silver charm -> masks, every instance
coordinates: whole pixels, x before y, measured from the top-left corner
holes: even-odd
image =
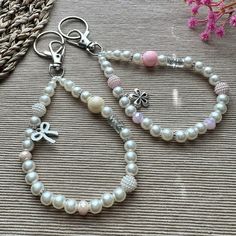
[[[137,109],[143,107],[147,108],[149,105],[149,96],[146,92],[142,92],[140,89],[136,88],[135,90],[134,88],[134,93],[131,93],[129,96],[129,98],[133,104]]]
[[[38,142],[39,141],[43,138],[50,143],[54,144],[56,141],[49,137],[48,136],[48,135],[57,136],[58,136],[58,132],[56,131],[52,131],[48,130],[50,129],[50,123],[48,122],[42,122],[39,128],[31,135],[31,139]]]

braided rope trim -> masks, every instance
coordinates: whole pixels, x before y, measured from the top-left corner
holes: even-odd
[[[17,64],[27,52],[30,46],[36,38],[37,36],[47,23],[49,19],[49,14],[55,0],[0,0],[0,79],[2,79],[9,75],[16,67]]]

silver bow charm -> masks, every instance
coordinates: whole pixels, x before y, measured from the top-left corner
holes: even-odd
[[[135,90],[134,88],[134,93],[131,93],[129,96],[129,98],[135,107],[138,108],[145,107],[146,109],[149,105],[149,95],[145,92],[143,92],[137,88]]]
[[[56,141],[49,137],[47,136],[49,135],[58,136],[58,132],[56,131],[52,131],[48,130],[50,129],[50,123],[46,122],[42,122],[39,128],[31,135],[31,139],[38,142],[39,141],[43,138],[50,143],[54,144]]]

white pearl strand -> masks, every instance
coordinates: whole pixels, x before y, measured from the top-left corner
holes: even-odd
[[[193,126],[185,130],[181,130],[173,131],[168,128],[163,128],[159,125],[154,123],[153,120],[145,116],[140,124],[143,129],[149,131],[151,136],[156,137],[160,137],[166,141],[170,141],[174,139],[179,143],[183,143],[188,140],[192,140],[197,139],[198,135],[206,133],[208,129],[214,129],[215,124],[219,123],[222,119],[222,115],[226,113],[227,109],[227,105],[229,102],[229,97],[227,94],[229,90],[228,85],[225,83],[221,82],[219,76],[215,74],[212,68],[208,66],[205,66],[202,62],[198,61],[194,62],[191,57],[188,56],[184,58],[180,58],[181,64],[177,67],[186,69],[191,69],[195,72],[200,74],[206,78],[207,78],[210,85],[215,86],[215,91],[217,95],[217,103],[214,107],[214,111],[211,113],[207,119],[213,123],[213,125],[208,125],[204,122],[200,122]],[[129,51],[114,50],[116,51],[107,51],[101,52],[98,58],[101,68],[104,72],[105,77],[108,79],[112,76],[116,76],[110,62],[107,60],[117,60],[126,62],[128,61],[139,65],[143,65],[141,53],[135,53],[133,54]],[[125,113],[128,117],[132,117],[137,111],[136,107],[132,105],[129,99],[126,95],[124,88],[120,85],[112,87],[114,97],[119,100],[119,104],[124,110],[125,108]],[[176,67],[177,66],[169,63],[168,61],[168,57],[164,55],[159,55],[157,59],[158,59],[158,65],[163,67],[166,66]],[[173,62],[176,58],[172,58]]]
[[[79,213],[81,215],[85,215],[89,212],[96,214],[100,213],[103,207],[108,208],[112,206],[116,202],[121,202],[125,200],[126,194],[135,190],[137,186],[137,182],[135,176],[138,172],[138,168],[136,163],[137,159],[136,149],[136,145],[135,141],[131,140],[131,131],[127,128],[123,127],[119,134],[124,143],[124,148],[125,152],[124,159],[126,163],[126,175],[122,178],[118,187],[116,187],[112,193],[107,192],[102,194],[100,198],[89,200],[82,200],[78,201],[74,199],[70,199],[60,194],[55,194],[47,190],[44,185],[39,179],[39,174],[35,171],[36,167],[35,163],[32,159],[31,151],[34,149],[34,143],[30,138],[35,129],[40,125],[41,119],[46,113],[46,107],[51,103],[51,98],[54,94],[54,90],[57,86],[57,82],[59,82],[61,86],[65,88],[66,91],[71,92],[72,96],[76,98],[80,98],[81,102],[87,103],[89,110],[94,113],[101,113],[102,117],[108,120],[114,115],[111,107],[105,106],[104,100],[100,97],[91,95],[88,91],[84,91],[72,81],[64,78],[54,77],[48,84],[44,91],[44,94],[40,97],[39,102],[32,106],[33,115],[30,121],[31,128],[27,128],[25,131],[25,139],[23,142],[23,150],[19,155],[20,160],[22,163],[22,171],[26,174],[25,179],[26,183],[31,186],[31,191],[33,195],[40,196],[41,203],[46,206],[52,205],[55,209],[64,209],[69,214]]]

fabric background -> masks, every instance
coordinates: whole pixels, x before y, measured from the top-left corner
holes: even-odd
[[[32,49],[9,78],[0,84],[0,235],[127,235],[210,236],[236,235],[236,138],[235,134],[236,128],[235,120],[236,110],[235,101],[236,85],[235,81],[236,33],[235,29],[229,29],[224,40],[214,40],[205,45],[198,39],[198,32],[187,30],[186,23],[189,13],[184,5],[183,1],[172,0],[148,1],[115,1],[57,0],[46,30],[56,30],[59,20],[69,15],[76,15],[86,18],[90,26],[91,38],[99,42],[107,49],[127,49],[140,52],[150,49],[155,49],[161,53],[182,56],[189,55],[214,67],[217,72],[231,87],[231,101],[228,112],[217,129],[202,136],[193,142],[182,145],[174,143],[167,143],[151,137],[127,118],[108,88],[102,73],[96,60],[85,52],[68,45],[65,58],[66,76],[94,94],[103,96],[108,104],[133,132],[133,136],[138,145],[138,160],[139,170],[138,180],[139,188],[122,203],[95,216],[90,215],[84,218],[78,215],[72,216],[49,207],[42,206],[38,198],[33,196],[25,182],[18,157],[24,130],[28,125],[28,121],[31,115],[31,107],[38,99],[48,81],[48,61],[37,56]],[[119,182],[124,173],[124,152],[120,138],[102,119],[90,113],[84,105],[59,87],[45,118],[60,135],[55,145],[38,144],[34,152],[34,157],[40,177],[50,191],[64,194],[68,197],[81,198],[98,197],[102,193],[113,189]],[[142,111],[166,127],[174,128],[188,127],[205,118],[213,109],[215,98],[212,87],[201,77],[180,70],[160,69],[151,71],[128,64],[113,63],[116,72],[123,80],[124,87],[130,91],[137,87],[149,93],[151,97],[149,109]],[[178,94],[179,102],[175,103],[174,94]],[[41,46],[47,47],[45,42]]]

